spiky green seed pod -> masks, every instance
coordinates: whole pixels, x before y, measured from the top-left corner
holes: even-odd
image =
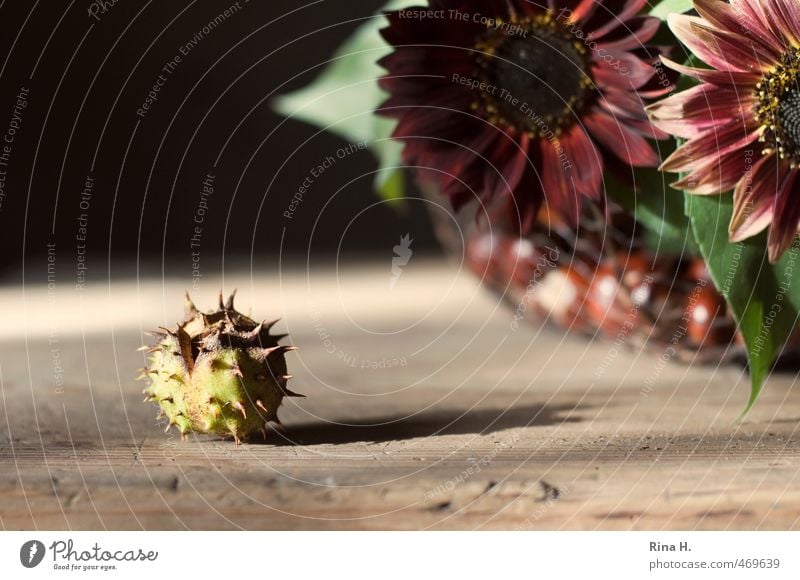
[[[301,397],[287,388],[288,373],[284,354],[297,348],[278,344],[287,335],[271,335],[270,330],[277,321],[258,323],[233,309],[235,291],[225,304],[220,293],[218,310],[207,314],[199,312],[186,293],[186,319],[173,330],[167,328],[153,334],[157,339],[157,345],[143,347],[149,354],[149,363],[142,376],[151,382],[144,392],[147,401],[157,403],[169,422],[167,430],[176,425],[184,438],[191,432],[232,436],[238,444],[258,432],[266,438],[268,422],[279,423],[277,411],[285,396]]]

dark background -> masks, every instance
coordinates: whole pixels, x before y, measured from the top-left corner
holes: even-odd
[[[309,139],[279,172],[290,153],[317,133],[317,129],[299,122],[287,121],[263,142],[284,119],[272,112],[268,95],[290,92],[310,82],[340,43],[383,3],[376,1],[325,0],[306,5],[296,0],[251,0],[198,44],[169,77],[145,120],[135,114],[166,64],[201,28],[232,4],[231,0],[162,1],[120,0],[96,21],[88,15],[89,0],[6,1],[0,11],[4,33],[0,37],[5,62],[0,79],[0,138],[6,133],[21,86],[30,90],[21,128],[13,144],[0,220],[3,249],[0,275],[5,283],[22,281],[24,261],[26,281],[42,271],[47,244],[56,243],[59,274],[69,275],[76,262],[78,216],[88,214],[87,257],[92,277],[129,272],[135,263],[140,273],[152,271],[183,277],[191,275],[191,238],[203,180],[210,171],[217,177],[202,235],[202,261],[206,273],[225,264],[249,265],[251,259],[269,268],[283,254],[284,261],[303,260],[355,259],[375,252],[387,258],[401,235],[411,232],[417,250],[435,248],[423,203],[411,203],[403,214],[381,204],[351,220],[376,200],[371,184],[375,161],[363,151],[334,166],[313,188],[285,234],[282,213],[311,167],[346,143],[334,136],[322,135]],[[88,174],[95,180],[89,209],[82,212],[79,201]],[[334,191],[354,180],[320,213]],[[222,151],[218,168],[212,165]]]

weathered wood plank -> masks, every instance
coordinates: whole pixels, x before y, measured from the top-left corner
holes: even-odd
[[[358,303],[352,323],[324,297],[342,287],[355,294],[366,270],[318,279],[306,300],[297,296],[306,289],[304,275],[283,278],[280,289],[265,280],[274,297],[286,295],[285,324],[302,350],[290,362],[297,389],[310,398],[291,402],[281,411],[285,426],[267,440],[236,448],[230,441],[206,437],[181,438],[164,434],[152,406],[142,404],[136,368],[142,365],[140,328],[162,324],[160,318],[179,317],[180,304],[164,306],[148,297],[135,315],[104,325],[93,320],[85,333],[58,331],[54,349],[46,322],[29,320],[26,340],[6,336],[0,346],[0,524],[3,529],[681,529],[800,529],[800,395],[793,376],[774,377],[757,408],[744,422],[736,422],[747,396],[747,380],[740,369],[663,365],[651,354],[611,351],[609,344],[587,342],[533,329],[510,330],[510,316],[466,278],[438,265],[409,274],[414,300],[395,296],[393,309],[376,300]],[[405,356],[404,365],[362,368],[362,362],[386,361]],[[60,294],[61,308],[87,308],[69,294]],[[24,307],[8,288],[3,293],[16,313]],[[309,315],[309,304],[324,304],[326,316]],[[65,382],[59,388],[54,377],[55,354]],[[179,297],[178,284],[168,283],[163,295]],[[118,294],[128,300],[136,288],[124,284]],[[27,293],[25,307],[33,313],[38,299]],[[452,300],[440,300],[449,287]]]

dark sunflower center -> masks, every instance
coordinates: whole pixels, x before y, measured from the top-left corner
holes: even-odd
[[[800,90],[796,87],[786,93],[780,101],[778,113],[779,122],[785,136],[796,150],[800,141]]]
[[[549,17],[536,20],[519,20],[509,29],[492,29],[477,43],[479,73],[487,88],[481,95],[491,121],[518,128],[538,136],[559,132],[574,123],[579,110],[587,100],[591,83],[587,73],[585,47]]]
[[[794,167],[800,162],[800,51],[794,51],[786,54],[778,65],[766,74],[756,88],[756,117],[763,127],[764,131],[762,138],[767,150],[773,150],[783,159],[789,159]]]

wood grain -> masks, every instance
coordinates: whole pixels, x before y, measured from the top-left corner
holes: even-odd
[[[229,441],[199,435],[183,442],[155,420],[156,408],[142,403],[136,368],[141,366],[142,329],[170,323],[180,317],[181,281],[121,282],[89,288],[82,295],[65,286],[57,290],[59,315],[53,315],[43,290],[3,289],[3,304],[18,318],[17,335],[5,329],[0,346],[0,524],[3,529],[628,529],[800,529],[800,394],[793,374],[772,377],[757,408],[743,421],[736,421],[748,396],[747,378],[739,368],[689,366],[660,360],[659,353],[632,352],[603,341],[586,341],[535,328],[511,329],[511,315],[466,275],[442,263],[412,263],[399,288],[388,294],[386,264],[336,272],[293,272],[274,278],[227,277],[225,287],[240,286],[240,302],[265,318],[280,315],[300,350],[290,362],[294,388],[309,398],[289,401],[280,412],[285,425],[266,440],[236,447]],[[212,305],[214,280],[195,298],[199,305]],[[56,367],[63,368],[63,385],[58,384]]]

